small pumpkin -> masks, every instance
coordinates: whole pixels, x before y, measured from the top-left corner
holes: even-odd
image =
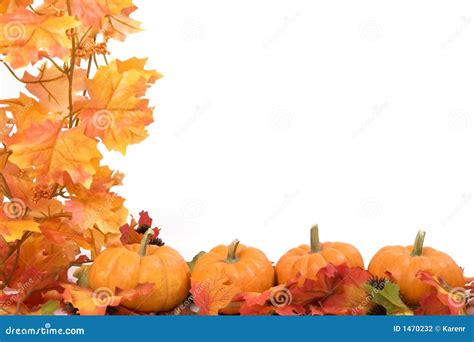
[[[235,239],[229,246],[219,245],[200,257],[197,261],[194,267],[191,278],[192,282],[203,283],[212,283],[218,279],[210,279],[216,277],[226,277],[228,284],[234,286],[240,292],[262,292],[271,288],[274,284],[274,271],[271,260],[270,262],[264,253],[258,249],[240,244],[239,240]],[[220,310],[220,313],[227,314],[234,314],[238,313],[238,309],[232,307],[228,307]]]
[[[371,274],[378,277],[386,277],[388,272],[393,281],[399,285],[401,297],[407,305],[418,305],[423,297],[431,291],[431,287],[420,280],[417,276],[419,271],[426,271],[442,278],[452,287],[463,287],[464,283],[463,273],[461,269],[449,255],[432,248],[423,246],[426,233],[420,229],[417,235],[413,246],[387,246],[382,248],[375,254],[370,263],[368,269]]]
[[[107,249],[100,253],[90,268],[89,277],[89,286],[94,290],[105,288],[113,292],[116,288],[125,289],[134,289],[139,284],[150,283],[154,285],[152,292],[132,300],[123,300],[120,304],[130,309],[145,312],[154,312],[167,311],[173,309],[187,297],[190,286],[190,273],[188,265],[182,256],[175,250],[167,246],[148,245],[150,237],[153,233],[150,228],[144,235],[140,244],[133,244]]]
[[[357,267],[364,268],[364,264],[362,256],[356,248],[350,244],[339,242],[332,242],[320,243],[319,238],[319,230],[317,224],[311,228],[310,235],[310,245],[304,245],[291,249],[282,256],[278,262],[275,269],[278,284],[284,284],[293,279],[299,274],[305,277],[314,278],[318,271],[329,263],[336,265],[346,264],[350,267]]]

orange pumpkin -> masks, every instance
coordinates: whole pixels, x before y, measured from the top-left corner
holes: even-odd
[[[234,240],[229,246],[221,245],[214,248],[199,258],[194,267],[191,278],[192,282],[205,283],[212,283],[218,279],[212,279],[215,277],[226,277],[229,284],[237,288],[241,292],[262,292],[268,289],[274,285],[274,270],[272,264],[263,252],[255,248],[245,246],[240,244],[238,240]],[[229,314],[237,314],[239,309],[228,307],[220,310],[220,313]]]
[[[442,278],[452,287],[463,287],[464,283],[463,273],[461,269],[449,255],[429,247],[423,247],[425,232],[420,230],[417,235],[415,242],[413,246],[387,246],[382,248],[375,254],[370,263],[368,269],[372,275],[380,277],[387,277],[387,271],[392,279],[399,285],[402,298],[408,305],[418,305],[423,296],[427,294],[431,291],[431,287],[420,280],[417,276],[418,271],[426,271]]]
[[[346,264],[350,267],[359,267],[364,268],[364,263],[362,257],[357,249],[353,246],[349,244],[340,242],[332,242],[320,243],[318,226],[314,225],[311,229],[310,239],[310,246],[306,245],[301,245],[290,250],[281,257],[276,266],[276,275],[278,284],[284,284],[296,277],[298,273],[305,277],[314,278],[318,271],[329,263],[336,265]]]
[[[134,244],[106,249],[98,256],[91,267],[89,275],[89,286],[94,290],[104,289],[113,293],[116,288],[125,289],[131,289],[136,288],[138,284],[149,283],[154,284],[152,292],[132,300],[125,300],[120,304],[130,309],[147,312],[170,311],[187,297],[190,286],[190,272],[187,263],[179,253],[170,247],[164,246],[148,245],[149,239],[153,231],[149,230],[145,234],[140,244]]]

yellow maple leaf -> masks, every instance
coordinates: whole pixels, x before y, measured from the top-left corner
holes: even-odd
[[[48,110],[34,99],[22,93],[21,92],[19,97],[10,99],[0,100],[1,109],[11,113],[13,118],[14,123],[18,132],[30,127],[33,122],[42,122],[49,119],[54,121],[61,118],[61,116],[57,114],[48,112]]]
[[[128,145],[141,142],[149,135],[144,127],[153,122],[152,109],[148,107],[148,100],[142,98],[149,86],[162,76],[157,71],[144,69],[146,59],[133,58],[126,61],[112,61],[109,65],[99,68],[95,76],[88,84],[88,90],[91,100],[84,105],[84,109],[79,114],[87,135],[93,137],[100,137],[108,149],[117,150],[124,154]]]
[[[81,24],[74,17],[66,15],[61,16],[49,15],[39,15],[24,8],[20,8],[14,12],[0,16],[0,53],[6,54],[5,61],[9,63],[14,68],[26,67],[30,62],[34,63],[40,59],[43,53],[47,54],[51,57],[63,58],[67,56],[71,43],[66,31]]]
[[[38,223],[32,220],[8,220],[8,218],[2,218],[0,221],[0,232],[6,242],[14,241],[21,238],[26,231],[38,232],[40,231]]]
[[[97,141],[84,135],[82,129],[78,127],[63,131],[61,122],[53,122],[49,120],[42,123],[35,124],[21,132],[14,135],[5,141],[12,153],[10,160],[21,168],[33,167],[39,181],[43,181],[47,183],[53,181],[59,184],[65,184],[64,172],[68,174],[73,182],[82,184],[88,188],[92,181],[92,176],[96,171],[102,156],[97,149]]]

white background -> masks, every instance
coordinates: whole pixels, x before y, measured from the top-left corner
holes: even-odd
[[[145,31],[110,47],[115,57],[149,56],[149,65],[166,75],[149,93],[154,105],[156,122],[150,127],[150,137],[140,145],[132,146],[125,157],[115,153],[107,153],[106,162],[126,173],[125,185],[119,190],[132,214],[147,209],[162,229],[162,239],[189,259],[197,252],[238,238],[245,244],[261,248],[274,262],[291,247],[308,242],[310,225],[319,223],[322,241],[346,241],[358,246],[367,263],[378,248],[388,244],[411,244],[418,229],[428,230],[426,244],[449,253],[470,276],[474,275],[472,251],[473,232],[474,150],[473,96],[474,86],[474,4],[470,1],[439,2],[435,1],[289,1],[263,0],[253,1],[191,0],[135,1],[139,9],[133,17],[144,22]],[[20,88],[2,69],[2,97],[16,96]]]

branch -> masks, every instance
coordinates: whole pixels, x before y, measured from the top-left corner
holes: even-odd
[[[44,57],[51,62],[60,72],[67,75],[67,71],[60,67],[51,57],[47,56]]]
[[[16,80],[25,84],[29,84],[42,83],[50,82],[58,80],[62,78],[64,76],[59,76],[51,79],[43,80],[42,79],[34,81],[25,81],[18,77],[13,70],[5,61],[1,60],[0,60],[7,69],[13,76]]]
[[[69,128],[73,128],[73,80],[75,67],[76,47],[76,42],[75,31],[76,30],[72,29],[71,39],[72,45],[69,67],[68,83],[68,89],[69,111]],[[70,17],[72,14],[71,0],[67,0],[67,10]]]

